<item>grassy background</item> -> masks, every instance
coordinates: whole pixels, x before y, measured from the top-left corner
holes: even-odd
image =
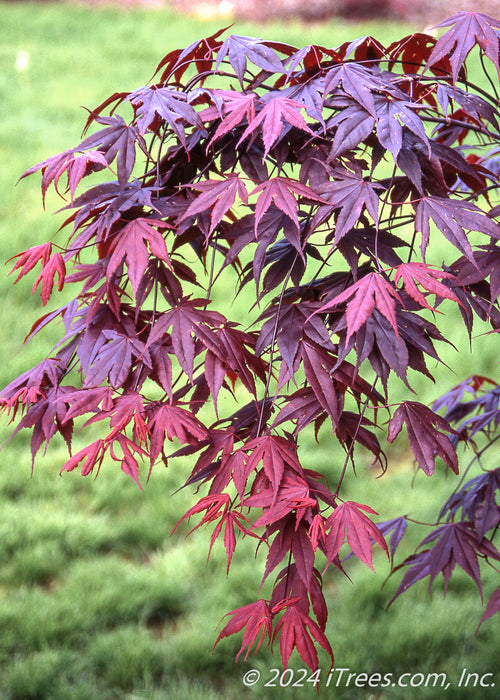
[[[212,654],[216,626],[225,612],[255,599],[262,571],[262,554],[255,561],[252,542],[242,542],[237,549],[229,578],[225,577],[225,552],[218,544],[207,566],[207,533],[169,537],[172,527],[194,500],[190,491],[175,492],[189,471],[189,464],[175,463],[167,470],[156,470],[143,494],[126,476],[104,467],[97,480],[82,479],[78,473],[57,477],[67,453],[56,443],[30,476],[29,436],[20,434],[0,453],[0,696],[4,698],[103,698],[123,698],[314,697],[315,687],[264,688],[264,680],[271,680],[270,667],[279,665],[277,650],[234,664],[239,639],[224,640]],[[62,217],[50,215],[60,203],[48,196],[46,214],[42,209],[37,176],[13,187],[25,168],[76,143],[86,116],[80,105],[93,108],[112,92],[137,88],[146,83],[164,53],[216,30],[221,24],[182,19],[164,10],[89,9],[71,4],[0,4],[0,192],[0,258],[3,262],[20,250],[52,237]],[[376,575],[353,561],[346,563],[353,582],[326,577],[330,617],[327,631],[335,653],[337,665],[366,673],[447,672],[453,683],[464,667],[478,674],[497,671],[500,635],[493,619],[473,634],[481,613],[480,597],[464,575],[454,577],[444,601],[441,582],[435,583],[432,603],[423,582],[383,612],[399,584],[395,578],[380,589],[389,569],[383,556],[375,557]],[[390,473],[379,480],[361,463],[357,478],[350,476],[345,496],[377,508],[385,519],[409,512],[417,519],[431,521],[454,484],[439,469],[431,488],[424,474],[413,475],[405,446],[400,444],[393,453]],[[48,353],[55,336],[39,334],[35,343],[19,351],[26,332],[41,313],[38,296],[30,297],[30,279],[14,286],[4,273],[0,278],[2,341],[0,345],[0,382],[2,386]],[[302,44],[316,42],[331,46],[367,33],[387,42],[417,28],[386,24],[358,26],[334,22],[310,28],[299,25],[254,27],[238,24],[231,31]],[[445,355],[460,381],[473,371],[495,372],[494,338],[468,356],[466,335],[453,317],[444,321],[449,336],[463,353]],[[343,457],[325,441],[309,441],[300,455],[306,465],[334,475]],[[339,698],[401,698],[401,689],[370,690],[341,687],[324,691]],[[261,670],[263,680],[253,690],[243,690],[241,675],[252,666]],[[453,698],[486,698],[489,691],[453,688]],[[429,401],[438,391],[429,381],[419,384],[419,399]],[[405,697],[440,697],[439,689],[405,690]],[[29,64],[25,71],[15,70],[19,51],[27,52]],[[484,578],[485,597],[496,587],[494,576]],[[446,384],[454,381],[451,370],[437,368]],[[3,442],[10,432],[3,419],[0,429]],[[420,541],[418,533],[409,537],[409,546]],[[327,659],[323,657],[322,671],[326,680]],[[295,669],[304,666],[294,658]]]

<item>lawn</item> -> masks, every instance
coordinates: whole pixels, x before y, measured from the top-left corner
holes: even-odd
[[[271,668],[279,665],[277,650],[233,663],[239,646],[237,637],[225,640],[211,653],[222,614],[253,600],[260,582],[264,553],[255,556],[252,542],[243,541],[237,548],[229,578],[225,577],[225,551],[217,544],[207,565],[207,533],[200,530],[185,540],[186,528],[169,537],[175,524],[196,497],[187,489],[176,492],[191,468],[181,460],[155,470],[143,493],[130,479],[105,466],[95,481],[74,474],[58,475],[66,455],[63,445],[53,445],[31,475],[29,435],[20,434],[5,446],[0,456],[0,697],[11,699],[164,698],[315,697],[315,684],[300,679],[301,659],[293,658],[296,687],[273,687]],[[14,185],[25,168],[77,143],[86,114],[82,107],[93,108],[114,91],[135,89],[146,83],[164,53],[218,29],[220,24],[182,18],[163,10],[105,8],[91,9],[73,4],[0,4],[3,43],[0,47],[0,260],[5,261],[20,250],[52,237],[63,216],[51,214],[61,204],[50,194],[43,212],[37,176]],[[434,584],[432,604],[425,583],[418,584],[384,612],[400,581],[391,579],[381,588],[390,568],[382,554],[375,559],[376,574],[352,560],[345,564],[351,580],[326,577],[330,614],[327,630],[338,666],[359,673],[448,673],[453,698],[485,698],[488,690],[455,687],[463,668],[478,675],[498,671],[500,629],[494,618],[473,635],[482,612],[479,594],[465,574],[453,578],[445,599],[441,582]],[[392,452],[389,474],[377,480],[367,465],[349,478],[348,498],[375,506],[386,519],[408,512],[418,520],[432,522],[455,483],[439,468],[431,486],[422,471],[415,476],[404,444],[400,440]],[[6,269],[0,278],[2,338],[0,350],[0,385],[4,385],[49,352],[55,337],[49,331],[21,350],[24,336],[41,313],[39,296],[30,297],[30,279],[13,286]],[[286,41],[300,46],[311,42],[332,45],[369,33],[386,42],[419,28],[388,24],[355,25],[333,22],[312,28],[293,23],[286,27]],[[444,383],[459,381],[472,372],[496,373],[495,338],[483,338],[469,357],[466,333],[452,317],[445,328],[463,356],[450,349],[445,361],[455,369],[433,368]],[[343,457],[339,449],[332,450],[327,435],[317,445],[312,438],[302,449],[303,464],[333,475]],[[402,698],[401,688],[360,689],[334,679],[323,694],[341,698]],[[237,23],[232,32],[283,39],[283,26],[254,27]],[[429,686],[404,690],[404,697],[440,698],[442,690]],[[261,681],[253,689],[244,689],[241,676],[252,667],[261,671]],[[440,391],[429,381],[419,387],[419,400],[430,401]],[[492,575],[483,581],[486,601],[496,584]],[[11,429],[2,418],[0,437],[7,439]],[[328,662],[323,657],[321,685],[326,685]]]

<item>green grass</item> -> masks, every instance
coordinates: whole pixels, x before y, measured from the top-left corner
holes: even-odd
[[[303,698],[317,695],[312,684],[294,688],[263,687],[272,667],[279,665],[278,648],[234,664],[239,639],[227,638],[211,653],[222,614],[253,600],[259,587],[265,551],[255,557],[252,541],[242,541],[237,548],[229,578],[225,577],[225,551],[218,542],[207,565],[207,531],[198,531],[185,540],[186,525],[171,539],[170,532],[196,496],[187,489],[176,492],[190,471],[189,463],[173,462],[167,470],[156,468],[143,494],[125,475],[105,465],[97,479],[79,477],[78,473],[57,476],[66,456],[64,445],[54,444],[30,476],[29,436],[19,434],[0,454],[0,697],[8,699],[127,699],[271,697]],[[0,4],[1,45],[0,52],[0,258],[4,261],[20,250],[52,237],[62,216],[49,214],[61,204],[51,195],[44,214],[40,201],[38,176],[13,186],[25,168],[76,143],[86,116],[80,105],[92,108],[114,91],[138,88],[151,77],[154,67],[166,52],[219,29],[219,24],[180,18],[164,10],[90,9],[69,4]],[[475,638],[473,632],[482,613],[478,594],[465,576],[454,577],[444,601],[440,582],[435,584],[432,605],[423,582],[396,601],[386,614],[385,607],[398,587],[396,577],[380,589],[389,569],[381,553],[375,559],[377,575],[352,560],[345,565],[354,583],[328,575],[325,582],[330,608],[329,633],[338,665],[360,673],[447,672],[452,680],[463,667],[479,674],[497,670],[500,634],[494,619],[486,623]],[[410,459],[401,441],[393,451],[389,475],[376,480],[362,456],[356,478],[348,476],[346,497],[374,506],[386,519],[409,511],[415,519],[432,521],[454,482],[439,469],[429,490],[429,480],[420,472],[413,483]],[[31,279],[14,287],[4,274],[0,279],[3,333],[0,351],[0,381],[3,385],[41,359],[57,337],[49,332],[18,352],[28,329],[41,313],[38,295],[29,296]],[[333,22],[312,28],[293,23],[286,27],[285,40],[300,45],[313,42],[334,45],[365,33],[390,41],[415,28],[381,24],[359,26]],[[332,449],[325,429],[317,446],[311,438],[301,448],[302,462],[335,478],[344,457],[339,449]],[[459,379],[474,371],[493,372],[496,355],[480,345],[475,355],[445,355]],[[337,698],[401,698],[401,688],[374,690],[338,687],[324,691]],[[283,26],[253,27],[237,23],[233,32],[284,39]],[[452,316],[443,326],[460,350],[466,350],[467,338]],[[241,675],[253,666],[261,671],[262,681],[254,689],[243,689]],[[453,688],[453,698],[494,697],[494,692]],[[428,401],[438,391],[429,381],[418,384],[419,400]],[[14,68],[19,50],[29,53],[29,69],[21,73]],[[440,698],[438,690],[407,690],[404,697]],[[495,586],[494,576],[484,579],[486,600]],[[453,381],[452,370],[442,369],[443,382]],[[322,673],[325,680],[329,664],[322,656]],[[5,440],[10,431],[3,420],[1,434]],[[420,540],[415,534],[408,539],[413,546]],[[294,657],[294,670],[304,665]],[[455,359],[464,356],[463,367]]]

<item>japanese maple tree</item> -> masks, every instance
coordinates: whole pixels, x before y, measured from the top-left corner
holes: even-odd
[[[493,542],[500,520],[500,468],[486,465],[485,456],[498,438],[500,384],[478,374],[465,379],[429,407],[411,393],[411,370],[431,378],[428,362],[438,360],[443,341],[438,312],[457,309],[471,337],[475,316],[500,331],[500,230],[497,197],[500,144],[498,97],[500,21],[479,13],[462,12],[442,23],[440,39],[420,32],[385,46],[370,36],[333,48],[313,45],[298,49],[288,44],[219,32],[163,57],[151,84],[131,92],[116,93],[89,114],[82,143],[29,169],[22,177],[41,171],[43,197],[51,185],[65,199],[67,243],[47,241],[13,257],[16,280],[32,273],[44,307],[64,285],[75,285],[75,298],[43,315],[27,334],[31,338],[56,319],[63,319],[64,333],[51,355],[10,383],[0,394],[2,407],[19,429],[30,428],[32,458],[59,433],[71,454],[61,470],[90,475],[114,462],[141,487],[157,467],[181,455],[193,465],[186,485],[198,493],[198,501],[182,517],[195,529],[209,524],[210,549],[219,537],[226,548],[228,572],[239,538],[249,535],[268,552],[262,581],[275,580],[271,595],[232,611],[216,641],[244,630],[240,655],[278,639],[284,667],[295,648],[309,668],[317,669],[319,647],[334,656],[325,632],[328,612],[322,589],[324,576],[345,576],[342,558],[352,555],[372,569],[375,550],[385,551],[395,571],[405,570],[397,596],[423,577],[431,584],[441,572],[447,585],[457,563],[482,591],[480,565],[498,566],[500,555]],[[364,450],[382,472],[392,467],[385,446],[405,431],[417,465],[432,480],[437,460],[458,475],[460,444],[474,448],[479,474],[457,486],[414,554],[395,566],[395,552],[411,519],[408,515],[379,521],[372,506],[343,498],[344,477]],[[345,460],[332,479],[301,464],[301,437],[320,432],[345,448]],[[408,401],[393,403],[391,374],[408,387]],[[227,292],[234,288],[251,312],[234,316]],[[74,427],[93,435],[78,452],[70,452]],[[500,610],[499,588],[487,604],[481,623]],[[485,81],[469,78],[467,63],[470,52]],[[445,240],[446,260],[432,258],[436,242]]]

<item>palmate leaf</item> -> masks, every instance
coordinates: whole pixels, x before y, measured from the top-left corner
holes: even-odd
[[[471,245],[465,231],[479,231],[496,239],[500,239],[500,227],[491,219],[474,203],[456,199],[448,199],[440,197],[428,196],[421,199],[416,207],[415,229],[422,234],[421,251],[424,259],[430,235],[430,224],[431,218],[440,232],[475,265],[474,256]]]
[[[406,566],[410,567],[406,573],[395,595],[389,605],[412,585],[423,578],[429,576],[429,592],[435,579],[441,572],[445,582],[445,594],[455,565],[458,564],[477,586],[482,600],[482,589],[478,559],[478,554],[500,562],[500,554],[489,540],[479,541],[477,534],[470,523],[454,522],[436,528],[431,534],[422,541],[418,548],[437,540],[432,547],[411,556],[395,568],[392,573]]]
[[[222,110],[223,114],[223,118],[218,125],[216,130],[210,142],[210,145],[220,138],[231,131],[245,120],[249,124],[254,120],[256,108],[255,103],[256,97],[254,93],[241,93],[237,91],[225,91],[219,90],[212,93],[214,96],[223,100],[223,105]]]
[[[194,65],[200,74],[212,69],[214,61],[214,52],[219,49],[222,44],[217,38],[229,28],[226,27],[219,30],[210,36],[194,42],[184,49],[177,49],[170,52],[161,60],[156,69],[155,75],[163,69],[160,79],[160,83],[165,83],[173,77],[176,81],[180,81],[185,72]]]
[[[445,57],[449,57],[454,82],[456,82],[467,56],[474,46],[478,45],[483,53],[493,62],[500,79],[499,51],[500,21],[479,12],[461,12],[440,23],[436,27],[452,27],[438,39],[427,61],[427,67],[434,66]]]
[[[482,624],[496,613],[500,612],[500,587],[493,592],[487,605],[484,613],[476,630],[476,634]]]
[[[137,119],[137,127],[142,135],[158,121],[163,120],[168,124],[183,146],[187,147],[185,127],[193,126],[206,133],[204,125],[199,115],[189,103],[186,94],[181,91],[164,87],[150,86],[133,92],[128,95],[128,100],[134,107]]]
[[[322,198],[330,203],[331,210],[340,210],[336,220],[334,245],[338,243],[354,226],[360,218],[362,212],[365,208],[368,213],[378,228],[378,213],[379,199],[376,190],[381,188],[347,172],[338,179],[329,182],[318,188]],[[326,206],[321,206],[311,224],[311,229],[315,228],[324,220],[328,210]],[[337,176],[336,172],[332,173]]]
[[[429,293],[433,294],[437,297],[446,298],[454,301],[460,303],[455,293],[448,287],[438,281],[438,278],[457,279],[452,275],[444,271],[435,269],[423,263],[402,263],[396,270],[394,280],[396,283],[401,279],[403,280],[404,288],[413,299],[423,307],[429,309],[433,308],[427,302],[423,293],[418,289],[417,284],[419,284]]]
[[[395,99],[390,95],[376,97],[377,123],[377,134],[381,145],[389,150],[396,161],[403,142],[404,127],[410,130],[418,139],[430,155],[430,146],[423,121],[416,112],[420,106],[404,99]]]
[[[289,218],[293,221],[297,230],[297,236],[292,236],[285,228],[285,233],[294,247],[301,253],[301,246],[298,234],[300,228],[297,211],[298,207],[296,196],[305,198],[316,202],[325,203],[325,200],[313,190],[299,181],[288,178],[278,176],[272,178],[256,187],[249,195],[259,194],[255,209],[255,233],[256,237],[260,221],[273,204]]]
[[[147,241],[151,254],[164,261],[172,268],[165,241],[158,229],[170,228],[168,224],[160,220],[142,218],[138,218],[126,224],[113,240],[112,245],[112,252],[105,272],[109,281],[124,260],[127,265],[129,278],[135,295],[146,270],[149,260],[149,253],[146,246]]]
[[[374,118],[377,116],[375,107],[374,94],[386,88],[386,84],[377,73],[367,66],[353,62],[346,62],[329,70],[324,83],[324,91],[325,99],[330,92],[334,94],[338,85],[342,84],[343,90]]]
[[[51,296],[56,275],[58,279],[58,292],[63,290],[66,274],[66,268],[62,255],[58,252],[52,255],[43,266],[42,270],[38,277],[33,284],[32,295],[41,282],[41,295],[42,305],[45,306],[49,300]]]
[[[238,142],[237,147],[246,139],[250,136],[254,139],[256,130],[261,127],[263,140],[265,148],[263,158],[265,159],[271,149],[280,138],[285,127],[287,131],[290,126],[295,127],[312,135],[314,134],[299,111],[303,108],[303,104],[293,100],[279,96],[275,96],[266,103],[248,125]]]
[[[255,65],[263,70],[272,74],[285,72],[282,62],[279,56],[269,44],[269,43],[256,38],[236,35],[231,35],[226,39],[218,50],[217,54],[216,69],[220,66],[222,60],[227,57],[237,76],[242,88],[244,87],[243,79],[247,71],[247,60],[249,60]]]
[[[222,180],[207,180],[189,186],[201,192],[191,203],[186,211],[179,220],[179,223],[186,219],[193,217],[210,209],[210,224],[209,235],[211,235],[216,227],[221,221],[223,217],[231,208],[234,204],[237,195],[244,204],[248,204],[248,193],[245,185],[238,175],[234,175]]]
[[[376,272],[370,272],[348,288],[320,307],[316,313],[323,313],[346,303],[347,335],[346,342],[371,316],[376,308],[389,322],[398,336],[398,329],[396,317],[396,302],[401,303],[400,298],[392,283]]]
[[[296,648],[303,662],[312,670],[316,670],[318,666],[318,656],[315,648],[314,641],[320,645],[329,655],[333,666],[334,660],[333,654],[330,644],[321,628],[297,605],[292,604],[293,599],[286,606],[285,611],[276,626],[273,639],[280,635],[280,650],[283,668],[286,669],[293,649]]]
[[[147,146],[141,134],[135,126],[127,124],[121,116],[114,117],[96,117],[95,121],[106,127],[88,137],[78,146],[77,150],[81,151],[90,149],[102,151],[109,166],[117,157],[117,168],[118,180],[121,185],[126,184],[134,168],[136,157],[136,143],[143,151],[147,153]]]
[[[335,559],[344,543],[346,537],[353,554],[373,570],[372,555],[373,544],[377,543],[387,553],[387,545],[384,538],[376,525],[363,511],[372,514],[378,514],[368,506],[354,502],[346,501],[335,508],[332,514],[327,519],[325,523],[325,529],[330,531],[326,534],[326,547],[327,565]]]
[[[405,401],[397,409],[389,424],[388,441],[393,442],[405,422],[411,449],[419,466],[429,476],[434,473],[436,455],[439,455],[453,472],[458,473],[458,460],[455,448],[448,435],[455,433],[447,421],[419,402]]]
[[[267,634],[268,640],[267,646],[270,644],[272,631],[272,614],[267,601],[260,599],[254,603],[238,608],[227,613],[224,617],[231,615],[233,618],[225,626],[220,633],[214,645],[214,649],[221,639],[236,633],[246,627],[241,648],[235,660],[237,660],[246,647],[247,650],[244,659],[246,660],[254,643],[256,643],[255,654],[258,650]]]

